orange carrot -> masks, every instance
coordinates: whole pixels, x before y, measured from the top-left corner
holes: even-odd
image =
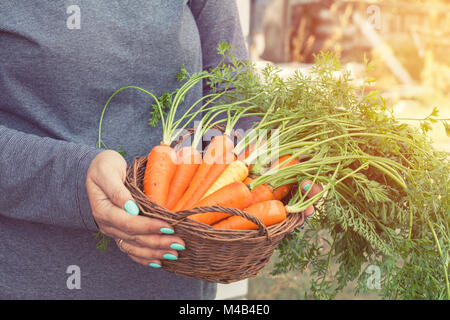
[[[256,187],[251,191],[252,197],[252,204],[269,200],[274,200],[273,192],[273,188],[271,186],[267,184],[263,184]],[[253,180],[252,178],[248,177],[244,180],[245,184],[249,185]]]
[[[171,181],[176,169],[176,153],[170,146],[161,144],[162,145],[155,146],[149,153],[143,181],[143,186],[144,192],[150,200],[162,206],[166,205],[168,195]]]
[[[269,185],[265,184],[256,187],[251,191],[252,197],[252,203],[250,204],[254,204],[270,200],[274,200],[274,197],[273,190]]]
[[[252,205],[243,210],[259,218],[263,222],[265,226],[268,226],[276,224],[286,219],[287,214],[286,209],[284,205],[281,201],[275,200],[267,200],[269,201],[260,202]],[[259,228],[256,224],[242,217],[238,216],[231,216],[213,225],[214,228],[222,229],[243,230],[251,230]]]
[[[216,158],[216,162],[210,167],[207,174],[198,186],[196,190],[192,193],[190,197],[184,204],[180,210],[192,209],[194,206],[203,196],[219,177],[225,170],[234,160],[234,154],[228,153],[229,154],[220,155]]]
[[[232,140],[226,135],[221,135],[213,138],[208,147],[203,158],[202,162],[187,189],[181,198],[172,209],[174,211],[179,211],[185,207],[186,202],[190,200],[195,192],[202,184],[207,176],[209,171],[216,161],[217,162],[216,158],[223,159],[223,155],[227,154],[233,150],[234,144]]]
[[[292,183],[292,184],[283,185],[277,188],[273,191],[274,199],[277,200],[281,200],[288,195],[295,184],[296,183]],[[280,169],[300,163],[300,161],[296,159],[293,159],[287,163],[281,164],[292,156],[291,155],[286,155],[281,157],[276,161],[275,161],[271,168],[280,167],[277,169]]]
[[[203,159],[206,163],[212,164],[214,163],[216,158],[220,155],[222,155],[233,151],[234,147],[234,144],[231,138],[227,135],[220,135],[222,136],[217,136],[213,138],[208,146]]]
[[[288,195],[295,184],[293,183],[291,184],[283,185],[277,188],[273,191],[273,195],[275,200],[281,200],[285,198]]]
[[[177,167],[171,182],[167,201],[166,206],[167,209],[172,209],[181,197],[188,187],[199,166],[202,161],[201,153],[195,148],[191,147],[182,147],[177,153]]]
[[[252,196],[247,186],[242,182],[234,182],[234,183],[227,185],[213,193],[212,194],[196,203],[194,207],[213,206],[219,206],[240,209],[248,207],[252,200]],[[206,213],[200,213],[189,216],[190,219],[208,224],[213,224],[229,216],[230,214],[219,212],[208,212]]]
[[[238,160],[243,161],[253,152],[255,145],[255,143],[252,143],[242,152],[238,155]]]

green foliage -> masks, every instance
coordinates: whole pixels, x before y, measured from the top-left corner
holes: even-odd
[[[181,67],[180,73],[179,71],[176,76],[176,80],[179,82],[181,82],[185,80],[189,77],[189,74],[186,69],[184,63]]]
[[[282,274],[294,270],[303,271],[308,266],[312,267],[311,294],[316,299],[334,298],[349,282],[358,281],[357,292],[368,291],[366,266],[375,265],[381,269],[381,295],[388,299],[449,299],[448,258],[450,248],[449,231],[449,154],[432,149],[430,140],[426,135],[432,123],[439,121],[437,108],[421,122],[421,131],[398,121],[386,108],[386,104],[377,91],[367,91],[366,87],[356,88],[351,82],[350,74],[342,71],[339,62],[331,53],[320,53],[309,74],[298,72],[288,78],[281,78],[277,67],[269,64],[260,72],[248,63],[238,75],[221,72],[214,87],[229,85],[235,89],[229,100],[256,97],[253,101],[267,117],[268,129],[279,128],[282,136],[288,129],[292,134],[283,135],[281,145],[297,156],[309,154],[312,158],[297,165],[257,179],[254,184],[269,182],[276,187],[295,175],[297,182],[313,178],[325,187],[324,200],[316,209],[317,213],[312,221],[312,228],[304,232],[298,231],[286,237],[278,248],[279,258],[272,274]],[[287,206],[292,210],[302,211],[311,203],[298,201],[298,196]],[[338,265],[337,271],[329,269],[332,262]]]
[[[157,126],[157,125],[161,119],[161,114],[165,116],[167,115],[167,111],[164,111],[168,109],[169,109],[172,104],[172,100],[174,93],[169,93],[171,92],[166,91],[158,98],[159,104],[155,103],[151,106],[152,111],[151,112],[151,116],[149,121],[149,125],[153,128]]]
[[[126,152],[123,148],[123,147],[121,144],[117,150],[116,148],[116,152],[118,152],[121,156],[125,158],[127,153]]]
[[[98,232],[93,234],[94,238],[98,239],[97,240],[96,248],[99,252],[103,252],[102,253],[106,251],[111,240],[111,238],[100,232]]]

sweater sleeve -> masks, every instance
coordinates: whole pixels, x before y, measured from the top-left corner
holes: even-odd
[[[0,125],[0,215],[15,219],[58,226],[87,229],[93,231],[97,230],[88,199],[85,183],[88,169],[92,160],[101,150],[91,147],[24,133]]]

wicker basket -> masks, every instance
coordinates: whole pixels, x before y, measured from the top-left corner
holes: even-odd
[[[289,214],[285,220],[278,224],[267,227],[256,217],[241,210],[223,207],[200,207],[175,213],[149,200],[143,192],[143,179],[147,161],[147,157],[137,157],[128,168],[125,184],[139,206],[141,215],[164,220],[174,228],[175,232],[186,244],[186,249],[179,252],[177,261],[162,261],[162,268],[170,272],[190,278],[218,283],[229,283],[255,276],[267,264],[275,249],[286,234],[290,233],[303,224],[304,214]],[[258,230],[222,230],[188,219],[190,215],[204,212],[222,212],[244,217],[258,225]],[[172,146],[174,147],[182,143],[188,137],[193,134],[193,129],[188,129],[188,133],[177,140]],[[214,126],[215,129],[223,132],[223,126]],[[241,138],[233,133],[235,139]]]
[[[173,226],[176,235],[183,239],[186,245],[186,250],[180,251],[178,261],[162,261],[162,267],[167,271],[190,278],[219,283],[229,283],[255,276],[268,262],[274,250],[285,235],[291,232],[303,223],[303,214],[289,214],[286,220],[278,224],[267,227],[256,217],[241,210],[222,207],[201,207],[176,213],[166,209],[150,201],[142,191],[142,183],[146,165],[147,157],[137,157],[129,167],[127,173],[126,186],[130,190],[140,209],[142,215],[163,220]],[[258,225],[259,229],[246,231],[236,230],[224,230],[216,229],[210,226],[187,219],[190,215],[203,212],[222,212],[245,217]]]

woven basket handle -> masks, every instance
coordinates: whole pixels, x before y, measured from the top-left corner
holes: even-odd
[[[242,217],[254,223],[258,226],[259,233],[263,235],[265,234],[270,239],[270,232],[261,220],[255,216],[246,212],[242,210],[227,207],[215,206],[206,206],[204,207],[197,207],[191,210],[184,210],[176,213],[181,219],[185,219],[189,216],[195,214],[211,212],[220,212],[227,213],[238,216]]]

